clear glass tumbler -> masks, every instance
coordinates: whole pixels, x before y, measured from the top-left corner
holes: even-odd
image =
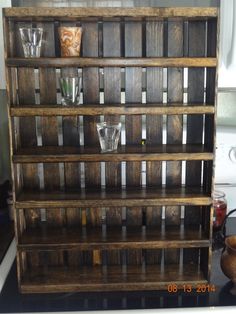
[[[62,98],[61,103],[62,101],[62,105],[67,106],[79,105],[80,94],[82,81],[82,77],[78,76],[75,77],[63,77],[59,78],[60,87]]]
[[[42,37],[43,33],[43,29],[41,28],[20,28],[19,30],[20,32],[22,45],[23,47],[24,55],[27,59],[28,58],[40,57],[41,49]]]
[[[121,123],[114,124],[106,123],[108,122],[104,122],[100,123],[97,123],[97,130],[99,138],[101,149],[102,152],[108,152],[117,150],[120,135],[121,127]]]

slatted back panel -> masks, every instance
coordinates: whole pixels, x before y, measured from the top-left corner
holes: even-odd
[[[17,75],[18,99],[19,103],[23,105],[28,106],[35,104],[35,85],[34,68],[19,68],[18,67],[16,77]],[[18,130],[20,135],[18,138],[19,142],[17,146],[26,147],[37,146],[36,123],[35,117],[23,117],[19,120],[16,120],[16,125],[15,125]],[[20,171],[20,175],[22,176],[23,187],[25,188],[39,190],[39,185],[38,168],[36,164],[23,164],[22,166],[14,170]],[[23,51],[20,42],[20,38],[19,27],[30,27],[32,23],[15,23],[15,40],[16,44],[15,48],[15,53],[19,56],[23,56]],[[25,223],[28,225],[34,225],[37,220],[39,220],[40,215],[40,211],[36,209],[31,209],[25,213]],[[31,267],[31,265],[38,265],[39,259],[38,254],[33,252],[28,259],[28,266]]]
[[[100,89],[99,84],[99,69],[94,67],[95,68],[87,68],[83,69],[83,98],[84,104],[88,103],[93,104],[99,104],[100,102],[99,93]],[[85,31],[83,35],[83,57],[98,57],[99,53],[99,24],[96,22],[85,22],[81,24]],[[98,139],[96,127],[96,123],[99,122],[99,117],[83,116],[84,138],[84,146],[98,146]],[[89,187],[100,188],[101,184],[101,178],[100,163],[94,162],[89,163],[85,163],[85,186],[89,188]],[[86,214],[86,224],[89,226],[101,226],[102,219],[101,210],[100,208],[88,208]],[[101,264],[101,252],[97,251],[93,251],[93,255],[90,257],[92,264]]]
[[[157,104],[161,106],[180,104],[213,104],[215,95],[214,89],[215,69],[162,67],[109,67],[101,68],[88,66],[82,69],[72,68],[39,67],[39,69],[20,67],[11,71],[17,78],[12,98],[15,105],[24,105],[45,104],[53,106],[60,103],[58,77],[70,73],[82,73],[83,84],[82,99],[83,104],[107,105],[126,104]],[[100,17],[69,21],[55,19],[50,21],[32,24],[44,27],[43,56],[49,57],[60,56],[57,29],[59,25],[83,25],[82,52],[82,57],[199,57],[214,56],[215,45],[210,47],[213,37],[216,43],[215,21],[195,20],[188,21],[182,18],[116,18],[104,19]],[[122,134],[120,142],[124,145],[141,145],[143,138],[147,146],[167,144],[203,144],[212,150],[214,139],[213,131],[214,123],[213,115],[190,115],[186,116],[174,114],[165,116],[150,115],[127,115],[83,116],[21,117],[16,119],[14,128],[20,132],[20,137],[17,147],[45,146],[69,146],[100,147],[95,123],[102,121],[122,122]],[[192,161],[133,161],[125,162],[76,162],[33,164],[26,163],[15,168],[15,176],[20,172],[22,179],[22,188],[50,191],[61,190],[114,188],[120,189],[123,184],[126,188],[155,187],[174,188],[184,186],[202,186],[207,193],[211,190],[212,162]],[[20,234],[24,229],[38,227],[34,221],[42,221],[52,227],[77,230],[85,235],[90,232],[106,234],[106,230],[113,230],[123,236],[135,227],[137,234],[136,240],[152,229],[166,231],[174,229],[178,235],[183,226],[198,229],[202,228],[210,236],[209,226],[212,219],[212,212],[209,207],[193,206],[157,206],[153,207],[126,207],[46,208],[20,211]],[[200,255],[201,267],[207,277],[209,270],[209,261],[210,249],[206,248],[165,248],[158,249],[132,248],[132,242],[130,248],[105,250],[101,249],[80,250],[80,248],[67,250],[57,249],[38,253],[28,252],[21,255],[26,270],[34,265],[101,266],[104,274],[114,264],[124,271],[133,265],[138,265],[143,272],[153,265],[162,270],[170,264],[175,264],[174,268],[178,270],[182,262],[198,264]],[[14,46],[15,56],[23,56],[18,29],[23,24],[16,22],[15,26],[16,32]]]
[[[125,23],[125,57],[142,57],[142,25],[141,21],[126,20]],[[142,68],[130,67],[132,68],[126,68],[125,77],[125,97],[126,103],[142,103]],[[142,140],[142,117],[139,115],[135,116],[127,116],[125,121],[126,137],[126,144],[130,145],[133,144],[140,144]],[[126,162],[126,184],[128,187],[133,186],[140,186],[141,182],[141,162]],[[142,209],[139,207],[135,208],[126,208],[126,224],[127,228],[134,225],[141,228],[142,220]],[[127,258],[127,264],[141,264],[142,258],[142,252],[139,250],[128,251]]]
[[[121,26],[120,19],[113,21],[105,21],[103,24],[103,57],[121,57]],[[104,103],[108,105],[114,104],[118,105],[121,101],[121,68],[110,67],[108,68],[104,68]],[[121,162],[105,162],[105,182],[106,186],[115,187],[121,188]],[[119,208],[106,209],[106,228],[112,229],[115,225],[121,233],[122,223],[122,207],[117,207]],[[107,264],[120,264],[121,260],[121,254],[120,250],[113,250],[107,252]],[[113,123],[118,123],[121,119],[119,115],[105,115],[104,120]]]
[[[160,20],[147,20],[146,27],[146,57],[163,57],[164,47],[163,43],[164,33],[164,20]],[[163,69],[152,67],[146,69],[146,104],[157,103],[163,104]],[[159,115],[146,115],[146,145],[157,145],[163,143],[163,117]],[[152,162],[148,161],[146,164],[146,182],[147,186],[157,186],[161,187],[162,183],[162,162]],[[156,207],[146,207],[146,228],[161,228],[162,216],[162,206]],[[146,254],[146,263],[151,264],[156,262],[160,263],[161,259],[161,255],[159,249],[155,252],[152,250],[147,250]]]
[[[202,57],[206,56],[206,49],[205,45],[206,33],[206,21],[188,21],[188,57]],[[204,68],[196,68],[198,69],[188,68],[188,102],[193,104],[204,103],[204,85],[205,81],[204,76]],[[186,142],[193,144],[202,144],[204,127],[203,115],[188,115],[187,117]],[[190,162],[186,161],[186,186],[201,186],[202,162],[200,161],[192,161]],[[198,227],[201,223],[201,207],[191,206],[185,206],[185,226],[191,225],[192,228]],[[198,262],[199,251],[197,248],[184,252],[184,263]]]
[[[168,57],[179,57],[183,56],[183,28],[184,30],[183,20],[175,19],[169,19],[167,26],[167,45],[168,49],[167,54]],[[183,103],[183,68],[168,68],[167,73],[167,97],[168,103]],[[181,115],[171,115],[167,117],[167,124],[166,128],[167,132],[167,144],[182,144],[183,118]],[[181,162],[175,161],[169,161],[166,166],[166,187],[181,186]],[[180,224],[180,207],[172,206],[167,206],[165,212],[166,219],[165,223],[167,227]],[[165,256],[165,263],[178,263],[179,259],[179,250],[167,250]]]

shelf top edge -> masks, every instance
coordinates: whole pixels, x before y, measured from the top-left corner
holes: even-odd
[[[75,57],[67,58],[51,57],[31,58],[27,58],[17,57],[15,58],[6,58],[6,65],[12,67],[18,66],[35,67],[41,67],[45,66],[50,67],[58,67],[58,68],[67,66],[88,67],[110,67],[108,66],[117,67],[159,67],[217,67],[217,58],[213,57],[144,57],[97,57],[93,58],[89,57]]]
[[[66,17],[70,18],[77,17],[161,17],[165,18],[170,17],[194,17],[192,18],[201,17],[217,17],[219,13],[218,7],[137,7],[133,8],[129,7],[124,8],[118,7],[70,7],[72,8],[64,7],[57,8],[51,7],[15,7],[13,8],[4,8],[3,13],[5,17],[37,17],[35,18],[42,17]]]

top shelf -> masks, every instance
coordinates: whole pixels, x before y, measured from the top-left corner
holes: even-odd
[[[204,17],[214,17],[218,16],[218,7],[198,7],[192,8],[188,7],[160,8],[149,7],[123,8],[118,7],[106,8],[85,7],[62,8],[39,7],[35,8],[31,7],[23,7],[21,8],[7,8],[3,9],[3,14],[8,18],[12,17],[17,18],[37,18],[35,19],[44,18],[59,18],[68,19],[94,17],[101,17],[105,18],[118,17],[160,17],[158,18],[179,17],[193,18]]]

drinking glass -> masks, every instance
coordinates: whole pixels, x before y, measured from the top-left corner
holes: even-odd
[[[61,57],[79,57],[80,55],[81,42],[82,32],[82,27],[76,27],[62,26],[58,28],[61,47]]]
[[[41,47],[42,40],[43,30],[42,28],[20,28],[19,30],[20,32],[21,40],[25,57],[28,58],[40,57]]]
[[[97,123],[97,130],[99,138],[101,149],[102,152],[108,152],[117,150],[120,135],[121,127],[121,123],[114,124],[106,123],[108,122],[104,122],[100,123]]]
[[[62,105],[67,106],[79,105],[80,94],[81,88],[82,78],[81,76],[77,76],[75,77],[62,77],[59,79],[60,87],[62,98],[61,103],[62,101]]]

